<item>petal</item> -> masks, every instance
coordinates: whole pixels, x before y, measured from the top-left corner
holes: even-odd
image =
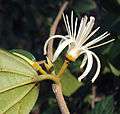
[[[53,35],[55,36],[51,36],[45,43],[44,48],[44,55],[48,54],[47,53],[47,48],[49,41],[56,38],[56,39],[59,38],[66,40],[68,39],[64,36],[60,35]]]
[[[62,42],[66,40],[67,39],[61,39],[58,45],[59,46]],[[68,39],[70,39],[69,35],[65,35],[64,37]]]
[[[69,45],[69,44],[75,42],[71,39],[68,39],[64,41],[64,42],[59,45],[54,54],[52,62],[54,62],[58,57],[63,50],[64,48],[65,50],[65,47]]]
[[[87,59],[88,59],[86,55],[84,55],[84,57],[80,66],[80,69],[82,69],[85,65],[87,61]]]
[[[66,35],[65,37],[69,39],[73,40],[73,43],[69,44],[68,51],[75,47],[76,46],[76,42],[75,39],[71,38],[70,36]],[[61,40],[66,41],[64,39]],[[63,42],[61,41],[60,41],[61,43]]]
[[[78,79],[80,82],[82,78],[83,79],[90,71],[92,67],[93,63],[93,58],[91,52],[92,51],[84,50],[84,53],[86,53],[88,59],[86,60],[88,60],[86,68],[82,75],[78,78]]]
[[[95,59],[96,59],[97,63],[97,69],[95,74],[93,78],[92,79],[92,83],[95,81],[98,76],[99,75],[101,66],[100,61],[96,54],[93,52],[91,52]]]

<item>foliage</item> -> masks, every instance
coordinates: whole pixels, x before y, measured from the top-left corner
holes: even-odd
[[[108,114],[108,109],[112,110],[110,113],[114,110],[114,114],[119,114],[120,112],[120,95],[119,93],[120,89],[120,59],[119,61],[120,55],[120,0],[69,0],[69,4],[65,12],[69,15],[72,9],[75,15],[77,15],[80,19],[84,14],[88,15],[92,15],[96,17],[96,22],[95,29],[97,25],[101,27],[101,32],[108,30],[112,35],[107,39],[115,38],[116,40],[112,43],[95,50],[100,59],[102,64],[101,73],[98,79],[94,84],[97,87],[96,92],[96,97],[102,98],[107,97],[95,105],[95,109],[91,110],[91,104],[92,100],[90,97],[89,102],[84,102],[87,97],[92,95],[91,91],[91,84],[90,80],[92,76],[92,72],[83,80],[84,84],[81,87],[81,83],[77,83],[77,75],[81,74],[81,71],[77,70],[81,62],[81,59],[77,60],[77,63],[70,65],[65,74],[62,80],[61,80],[66,101],[70,110],[71,114],[86,114],[84,113],[93,114],[98,114],[102,111],[104,111],[104,114]],[[29,53],[25,54],[30,59],[38,60],[45,59],[43,55],[43,45],[49,34],[50,27],[57,14],[60,7],[64,0],[1,0],[0,9],[0,48],[10,49],[23,49],[33,53],[35,58]],[[31,110],[37,98],[39,88],[35,84],[37,83],[28,84],[27,81],[33,81],[32,77],[33,78],[36,74],[29,64],[24,60],[14,55],[15,58],[19,59],[25,63],[25,65],[19,65],[20,63],[15,61],[16,59],[9,60],[8,56],[4,56],[5,59],[2,58],[4,54],[0,50],[0,66],[2,63],[11,69],[12,67],[16,72],[13,74],[8,71],[6,77],[3,77],[2,67],[0,69],[0,85],[4,84],[4,87],[10,86],[14,86],[24,82],[24,85],[16,87],[12,89],[1,93],[5,89],[0,87],[0,104],[5,100],[5,96],[11,99],[6,102],[7,104],[3,103],[3,107],[10,108],[9,110],[9,114],[17,114],[17,112],[10,112],[11,111],[18,111],[18,108],[21,104],[21,110],[24,110],[24,106],[27,105],[28,109],[26,110]],[[41,84],[40,94],[37,102],[34,108],[34,110],[30,113],[35,114],[36,112],[36,107],[40,107],[37,109],[39,110],[37,114],[58,114],[60,113],[54,96],[51,89],[51,82],[46,82]],[[59,25],[57,30],[58,34],[65,34],[65,28],[64,30],[63,19]],[[59,69],[61,65],[63,57],[60,57],[60,61],[56,62],[56,69],[60,70]],[[8,77],[10,81],[6,85],[4,82]],[[14,104],[17,98],[19,102],[14,106],[13,102]],[[11,97],[10,94],[15,94],[17,97]],[[23,52],[17,51],[17,52],[24,55]],[[26,75],[22,75],[17,72],[24,73]],[[108,82],[111,77],[113,81]],[[4,52],[7,54],[13,56],[7,52]],[[30,73],[30,77],[26,77]],[[26,114],[26,112],[22,112],[22,114]],[[51,100],[52,97],[52,103],[49,103]],[[55,41],[55,48],[57,44]],[[2,83],[1,81],[1,80],[5,79]],[[11,81],[13,77],[14,81]],[[0,111],[3,109],[0,107]],[[26,94],[29,92],[31,94]],[[105,78],[105,81],[102,80]]]
[[[104,100],[100,101],[102,102],[97,103],[95,107],[89,114],[114,114],[113,110],[114,111],[113,101],[113,97],[111,96],[106,97]]]
[[[76,77],[75,79],[75,76],[71,74],[71,72],[67,69],[63,75],[63,78],[62,76],[61,81],[63,93],[65,96],[71,96],[79,87],[83,85],[80,81],[79,83]],[[58,59],[55,66],[55,71],[58,72],[61,67],[62,63],[62,60]]]
[[[23,59],[12,54],[4,51],[2,50],[0,50],[0,113],[3,114],[3,113],[6,114],[28,114],[32,108],[36,101],[38,96],[39,88],[38,90],[37,78],[37,74],[28,62],[24,61]]]

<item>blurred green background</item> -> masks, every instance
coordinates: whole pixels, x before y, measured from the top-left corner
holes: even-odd
[[[96,64],[95,63],[92,70],[86,78],[82,80],[82,84],[77,81],[77,78],[81,72],[79,69],[81,58],[76,61],[75,63],[71,63],[69,68],[68,68],[62,81],[63,91],[68,107],[70,110],[71,114],[120,114],[120,54],[120,0],[68,0],[69,4],[64,12],[70,16],[72,10],[74,11],[74,15],[79,17],[80,20],[83,15],[92,16],[96,17],[96,22],[94,27],[100,26],[101,28],[96,36],[108,30],[111,34],[111,36],[105,39],[110,39],[114,38],[116,39],[113,43],[94,49],[95,53],[99,56],[102,65],[101,72],[98,78],[93,85],[90,81],[94,72]],[[0,0],[0,48],[9,49],[7,50],[16,49],[23,49],[28,51],[32,53],[38,60],[42,60],[46,58],[43,55],[43,47],[45,42],[49,36],[50,28],[56,16],[59,11],[60,7],[65,1],[63,0]],[[54,95],[52,91],[51,86],[52,82],[49,81],[41,83],[40,92],[38,100],[31,114],[60,114],[60,112]],[[64,23],[62,18],[59,24],[57,30],[57,34],[66,34]],[[56,63],[56,70],[60,70],[59,69],[64,58],[64,53]],[[55,42],[55,47],[56,47],[58,42]]]

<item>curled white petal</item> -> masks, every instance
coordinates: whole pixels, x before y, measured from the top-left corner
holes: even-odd
[[[65,40],[68,39],[64,36],[60,35],[53,35],[55,36],[51,36],[45,43],[44,48],[44,55],[48,54],[47,53],[47,47],[50,40],[60,38]]]
[[[73,43],[70,43],[68,49],[68,51],[75,47],[76,46],[76,42],[75,39],[72,38],[68,35],[64,36],[68,39],[69,39],[73,40]],[[64,39],[61,40],[66,41]],[[61,43],[63,42],[61,41],[60,41]],[[59,45],[58,44],[58,46],[59,46]]]
[[[62,42],[66,40],[66,39],[70,39],[70,38],[67,34],[65,37],[67,38],[65,39],[61,39],[60,41],[58,45],[58,46],[62,43],[64,43]]]
[[[92,79],[92,83],[95,81],[98,76],[99,75],[101,66],[100,61],[96,54],[93,52],[91,52],[95,59],[96,59],[97,63],[97,69],[95,74],[93,78]]]
[[[84,55],[84,57],[80,66],[80,69],[82,69],[85,65],[87,61],[87,59],[88,59],[86,55]]]
[[[90,72],[90,71],[92,67],[93,63],[93,58],[91,52],[92,51],[84,50],[84,53],[86,53],[88,59],[86,60],[88,60],[86,68],[82,75],[77,79],[80,81]]]
[[[68,39],[64,41],[62,41],[64,42],[60,44],[56,50],[54,54],[52,62],[53,62],[57,59],[60,54],[65,48],[67,46],[71,43],[74,42],[72,39]]]

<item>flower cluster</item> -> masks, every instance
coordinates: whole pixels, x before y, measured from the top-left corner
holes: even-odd
[[[46,54],[47,46],[50,40],[53,39],[57,38],[61,38],[61,40],[54,54],[53,60],[51,61],[55,62],[58,57],[63,50],[64,49],[68,46],[68,49],[66,54],[66,58],[70,61],[75,61],[79,56],[83,54],[84,56],[82,63],[80,66],[80,68],[83,68],[86,64],[86,66],[85,70],[81,76],[79,76],[78,80],[80,81],[89,73],[92,68],[93,64],[93,56],[97,63],[97,68],[94,77],[92,78],[92,82],[94,82],[98,76],[100,71],[100,67],[101,67],[99,58],[97,56],[94,52],[90,51],[90,49],[98,47],[104,45],[113,41],[114,39],[108,41],[103,43],[97,44],[98,43],[111,34],[107,32],[106,32],[94,39],[88,42],[88,41],[100,28],[99,26],[96,30],[92,30],[95,22],[95,18],[92,16],[88,19],[87,15],[86,17],[85,15],[81,20],[80,24],[79,25],[78,20],[77,16],[74,22],[73,17],[73,13],[72,11],[70,22],[67,15],[63,15],[63,17],[65,25],[67,31],[67,35],[63,36],[64,35],[55,35],[50,37],[46,42],[44,48],[44,54]],[[78,31],[77,29],[78,27]]]

